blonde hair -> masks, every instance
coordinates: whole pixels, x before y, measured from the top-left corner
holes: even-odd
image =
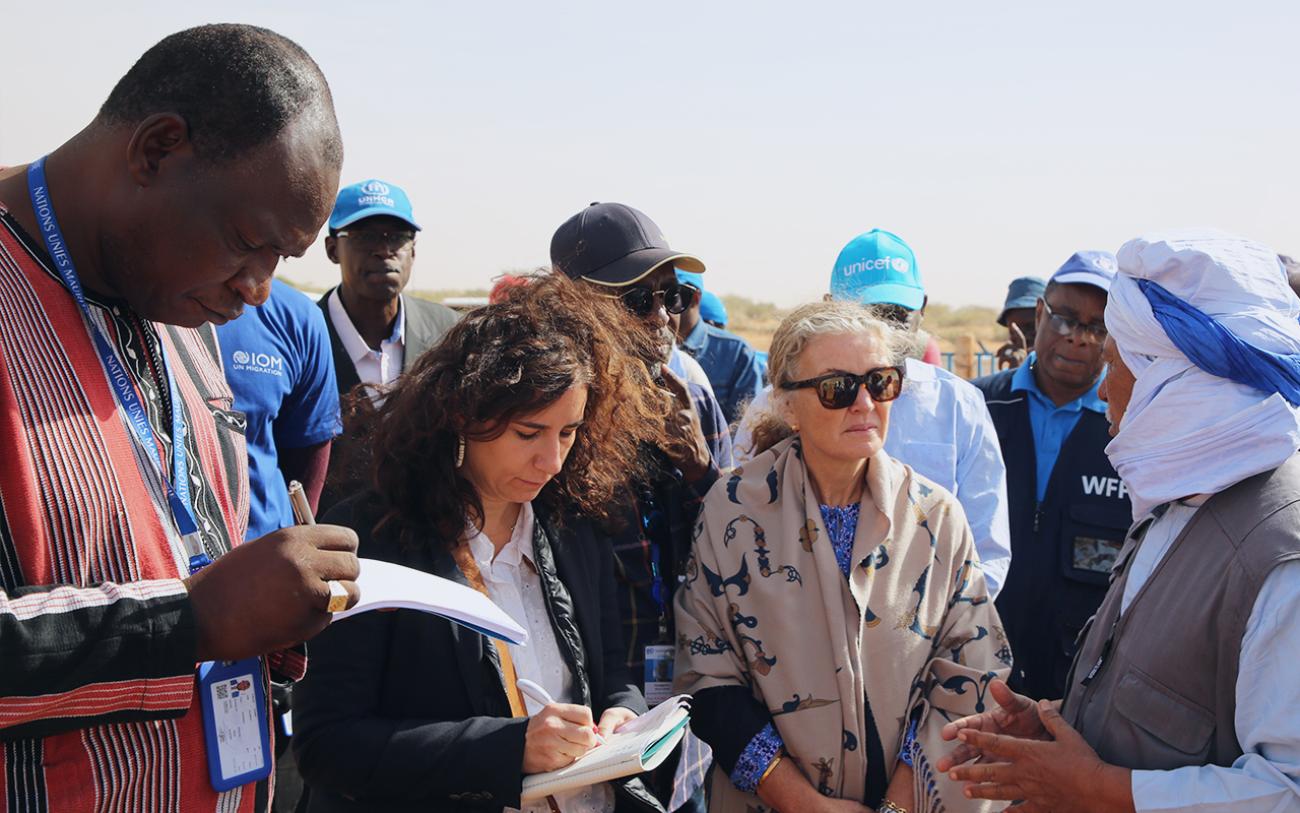
[[[872,309],[856,303],[840,301],[823,301],[799,306],[784,319],[773,336],[769,353],[769,379],[772,385],[772,397],[767,407],[758,414],[753,425],[753,455],[759,454],[793,434],[794,430],[781,415],[790,395],[781,385],[799,380],[798,365],[803,352],[813,338],[826,335],[868,335],[884,353],[888,365],[903,365],[912,341],[906,333],[878,316]]]

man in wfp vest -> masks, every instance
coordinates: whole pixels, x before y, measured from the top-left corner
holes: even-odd
[[[356,535],[326,526],[285,528],[242,544],[249,506],[243,415],[233,410],[213,328],[267,299],[272,273],[281,259],[306,252],[325,221],[337,190],[342,149],[328,85],[303,49],[275,33],[250,26],[216,25],[180,31],[149,49],[118,83],[92,123],[47,156],[0,176],[0,638],[0,808],[11,811],[258,812],[270,809],[273,761],[267,677],[301,675],[306,659],[294,646],[329,624],[331,612],[357,600]]]
[[[973,797],[1025,801],[1015,811],[1183,811],[1300,811],[1300,687],[1293,662],[1300,642],[1300,454],[1300,299],[1291,291],[1274,251],[1256,243],[1212,230],[1144,236],[1123,246],[1105,315],[1109,335],[1104,351],[1110,370],[1101,390],[1115,437],[1105,450],[1130,491],[1135,521],[1116,560],[1109,591],[1084,634],[1061,702],[1033,702],[995,682],[991,691],[1000,708],[950,724],[944,736],[961,742],[937,767],[966,782]]]

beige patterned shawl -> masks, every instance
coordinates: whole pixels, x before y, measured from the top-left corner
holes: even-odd
[[[998,615],[990,602],[964,514],[952,495],[881,452],[870,460],[848,580],[839,568],[795,437],[782,442],[717,483],[705,501],[684,583],[675,596],[678,691],[695,692],[715,686],[744,685],[767,706],[788,753],[814,786],[832,797],[864,800],[867,771],[867,699],[890,777],[897,762],[906,720],[915,709],[922,715],[913,750],[917,811],[987,811],[1003,805],[965,800],[959,787],[931,767],[948,748],[938,733],[947,720],[984,709],[989,681],[1007,674],[1010,656]],[[756,796],[738,791],[719,768],[714,770],[711,811],[768,810]]]

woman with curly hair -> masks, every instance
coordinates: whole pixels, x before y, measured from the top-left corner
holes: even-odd
[[[538,277],[466,316],[393,387],[367,422],[375,485],[332,508],[323,521],[354,528],[360,538],[360,555],[415,568],[480,588],[531,633],[526,647],[496,643],[438,617],[407,610],[367,614],[333,625],[311,643],[311,674],[294,692],[295,754],[311,791],[308,811],[498,810],[519,808],[522,776],[564,767],[593,747],[598,739],[645,711],[645,702],[625,668],[610,545],[594,528],[640,468],[639,448],[660,441],[667,408],[658,398],[644,360],[656,356],[652,340],[615,301],[591,297],[560,275]],[[588,787],[524,810],[602,811],[662,809],[637,779]],[[517,691],[517,679],[539,683],[556,701],[541,706]],[[352,401],[365,418],[365,398]]]

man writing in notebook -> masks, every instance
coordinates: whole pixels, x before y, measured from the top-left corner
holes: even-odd
[[[315,63],[298,45],[263,28],[226,25],[195,28],[166,38],[147,52],[118,83],[93,122],[46,157],[0,179],[0,437],[0,652],[0,781],[9,810],[266,811],[272,792],[265,675],[301,675],[306,659],[284,649],[314,635],[357,598],[355,534],[326,526],[284,529],[241,545],[249,500],[241,416],[233,411],[211,328],[266,300],[271,274],[282,257],[304,253],[324,222],[338,182],[342,150],[328,86]],[[246,746],[236,755],[223,742]]]

